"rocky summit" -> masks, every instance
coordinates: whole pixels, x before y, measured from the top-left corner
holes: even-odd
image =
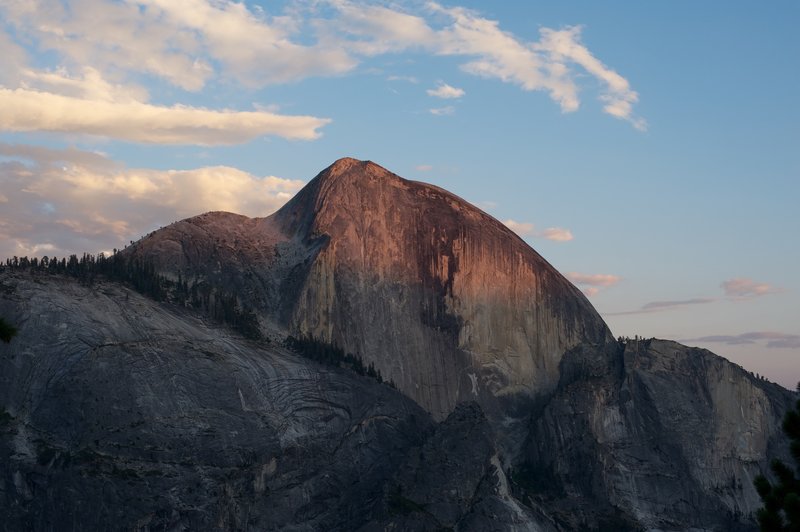
[[[664,340],[616,339],[583,294],[506,226],[446,190],[404,179],[371,162],[343,158],[324,170],[279,211],[263,219],[216,211],[178,222],[147,236],[112,256],[11,262],[0,271],[0,315],[19,330],[9,343],[0,343],[0,512],[5,530],[756,530],[754,512],[761,504],[752,482],[772,458],[789,456],[779,423],[796,394],[756,377],[713,353]]]

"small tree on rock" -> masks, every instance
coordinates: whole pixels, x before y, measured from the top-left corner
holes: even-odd
[[[6,343],[10,343],[11,339],[16,335],[17,329],[8,323],[2,318],[0,318],[0,340]]]

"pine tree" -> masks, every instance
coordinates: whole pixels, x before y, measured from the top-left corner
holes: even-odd
[[[762,532],[780,532],[785,531],[800,532],[800,399],[793,410],[789,410],[784,418],[782,428],[790,440],[790,452],[796,464],[796,472],[779,460],[774,460],[771,464],[771,468],[778,480],[776,484],[772,484],[763,475],[759,475],[754,482],[756,488],[762,500],[764,507],[758,510],[757,517]],[[800,391],[800,382],[797,389]]]
[[[10,343],[11,339],[17,334],[17,329],[10,324],[6,322],[3,318],[0,318],[0,340],[6,343]]]

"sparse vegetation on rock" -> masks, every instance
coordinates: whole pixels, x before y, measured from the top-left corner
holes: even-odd
[[[800,531],[800,398],[796,404],[794,409],[787,412],[784,418],[782,427],[790,441],[790,451],[796,465],[795,470],[776,458],[771,464],[771,468],[778,482],[773,484],[762,474],[755,479],[755,486],[764,504],[757,514],[758,521],[762,532],[795,532]],[[800,393],[800,382],[797,387]]]
[[[0,340],[6,343],[10,343],[12,339],[17,333],[17,329],[6,321],[4,318],[0,318]]]

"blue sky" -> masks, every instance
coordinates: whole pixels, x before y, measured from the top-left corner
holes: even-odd
[[[403,176],[448,188],[506,223],[586,292],[616,334],[666,337],[705,347],[791,388],[800,378],[800,251],[796,243],[800,222],[795,206],[800,195],[800,33],[800,5],[793,1],[708,3],[688,2],[362,2],[335,0],[237,3],[224,0],[77,0],[65,2],[1,0],[0,13],[0,255],[53,255],[113,249],[171,221],[210,210],[228,210],[254,216],[268,215],[325,166],[342,156],[370,159]]]

